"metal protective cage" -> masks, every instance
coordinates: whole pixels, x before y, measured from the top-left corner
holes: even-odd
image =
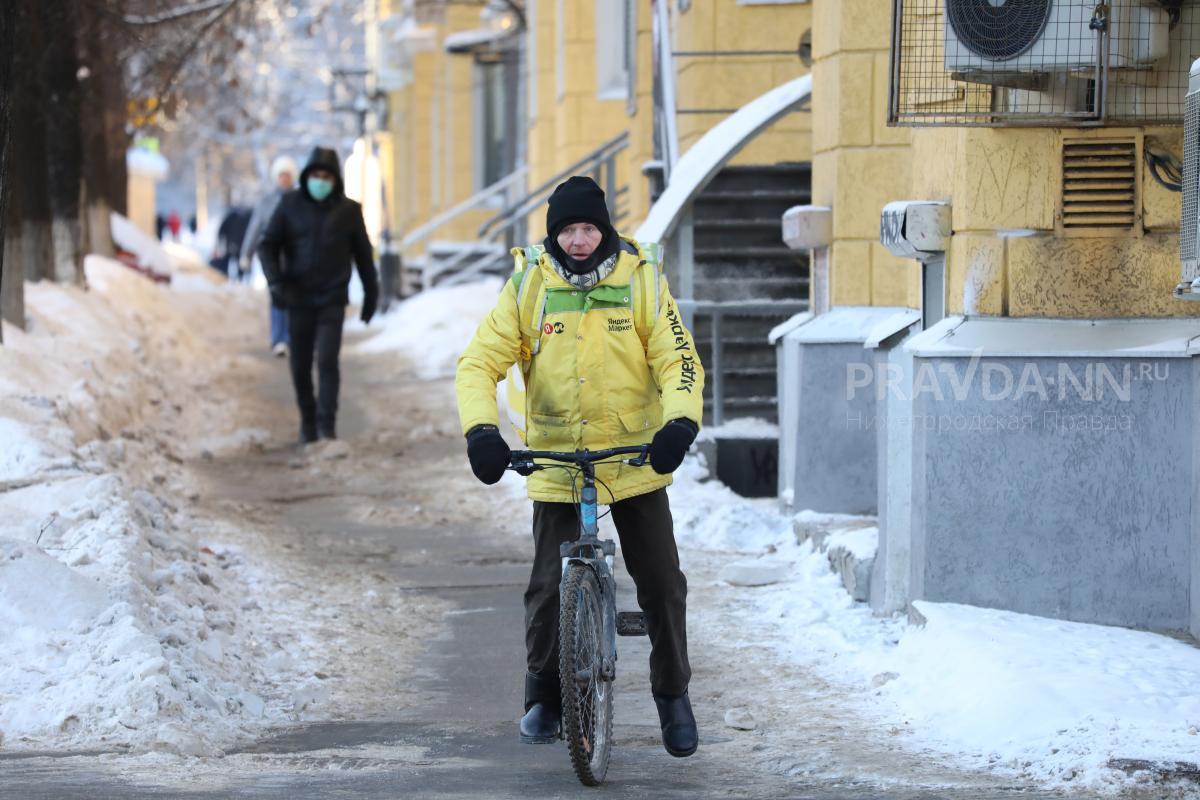
[[[1083,126],[1182,122],[1189,67],[1200,52],[1200,0],[893,0],[889,124],[912,126]]]

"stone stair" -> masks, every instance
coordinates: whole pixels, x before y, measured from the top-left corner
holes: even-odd
[[[781,216],[790,207],[810,202],[811,166],[805,162],[772,165],[725,167],[694,201],[694,288],[696,300],[733,301],[807,300],[809,268],[807,255],[788,248],[781,239]],[[722,323],[725,420],[740,417],[761,417],[771,421],[777,420],[775,351],[766,339],[770,330],[794,312],[782,311],[727,315]],[[697,314],[692,326],[702,361],[707,366],[712,365],[712,318]],[[706,387],[706,415],[711,414],[711,380]]]

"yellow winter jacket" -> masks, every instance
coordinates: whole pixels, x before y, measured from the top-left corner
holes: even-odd
[[[545,254],[533,268],[542,270],[546,294],[543,332],[537,354],[531,357],[520,332],[517,302],[517,280],[509,280],[492,312],[483,321],[457,364],[456,391],[463,434],[480,424],[499,425],[496,388],[510,366],[521,360],[526,386],[526,439],[530,449],[575,452],[649,443],[664,422],[685,417],[699,425],[702,419],[704,373],[691,335],[685,327],[664,278],[660,282],[659,313],[645,347],[634,325],[629,286],[642,258],[624,246],[611,274],[589,291],[577,289],[560,277]],[[671,475],[659,475],[650,468],[605,463],[597,468],[599,502],[610,503],[670,485]],[[533,473],[526,482],[530,499],[551,502],[577,502],[578,483],[565,470],[551,469]]]

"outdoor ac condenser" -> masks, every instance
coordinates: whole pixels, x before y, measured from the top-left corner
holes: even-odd
[[[1098,5],[1094,0],[944,0],[944,58],[946,70],[979,82],[988,82],[989,75],[1008,76],[1017,73],[1045,73],[1096,70],[1100,38],[1092,25]],[[1111,0],[1104,18],[1108,41],[1109,69],[1144,67],[1167,55],[1169,15],[1155,0]]]
[[[1192,63],[1189,75],[1188,89],[1185,100],[1183,164],[1183,192],[1180,231],[1181,281],[1174,294],[1181,299],[1200,299],[1200,195],[1200,58]]]

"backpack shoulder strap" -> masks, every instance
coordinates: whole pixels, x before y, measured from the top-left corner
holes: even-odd
[[[633,293],[633,312],[635,328],[645,347],[647,345],[660,311],[660,284],[662,269],[661,248],[658,243],[639,242],[637,245],[641,262],[632,276],[631,285]]]
[[[535,355],[540,347],[545,300],[544,276],[540,267],[540,246],[532,246],[525,249],[522,254],[525,260],[524,268],[512,277],[517,289],[516,296],[518,311],[518,319],[522,337],[528,342],[530,355]]]

